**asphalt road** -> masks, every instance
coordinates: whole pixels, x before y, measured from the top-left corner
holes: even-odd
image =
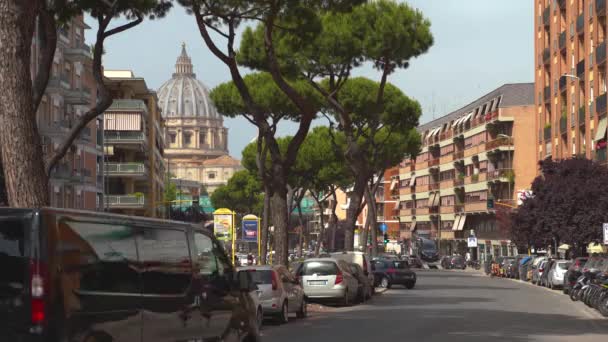
[[[444,342],[465,341],[469,342],[506,341],[606,341],[608,334],[608,320],[581,303],[574,303],[559,291],[554,291],[506,279],[493,279],[472,271],[450,271],[427,270],[417,272],[419,280],[414,290],[397,287],[376,296],[366,304],[349,307],[331,307],[319,312],[312,312],[308,318],[301,320],[292,319],[287,325],[267,324],[262,330],[262,341],[268,342],[331,341],[433,341]]]

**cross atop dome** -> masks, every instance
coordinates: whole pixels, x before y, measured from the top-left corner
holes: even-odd
[[[186,46],[185,42],[182,42],[182,50],[180,56],[178,56],[175,66],[175,72],[172,77],[181,76],[188,76],[195,77],[195,74],[193,72],[193,66],[190,58],[186,50]]]

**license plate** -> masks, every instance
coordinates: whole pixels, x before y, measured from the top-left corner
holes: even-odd
[[[317,286],[322,285],[326,285],[327,281],[325,280],[309,280],[308,283],[308,285]]]

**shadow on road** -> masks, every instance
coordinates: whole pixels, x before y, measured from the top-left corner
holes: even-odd
[[[436,284],[420,284],[416,287],[421,290],[519,290],[519,288],[515,287],[490,286],[466,285],[437,284]]]

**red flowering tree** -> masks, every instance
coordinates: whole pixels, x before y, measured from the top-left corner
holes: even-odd
[[[595,162],[586,159],[575,158],[559,161],[546,160],[541,162],[540,166],[542,174],[535,179],[532,184],[533,197],[526,200],[513,216],[513,225],[510,238],[519,245],[547,246],[555,243],[566,243],[574,246],[578,253],[590,242],[600,240],[602,232],[602,223],[608,222],[608,169]]]

